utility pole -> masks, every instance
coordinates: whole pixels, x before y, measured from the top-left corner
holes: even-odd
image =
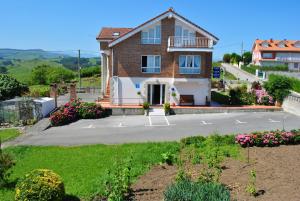
[[[78,66],[79,80],[79,88],[81,91],[81,73],[80,60],[80,48],[78,51]]]

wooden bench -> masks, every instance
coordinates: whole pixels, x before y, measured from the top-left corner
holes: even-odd
[[[194,105],[194,96],[192,95],[180,95],[180,105]]]

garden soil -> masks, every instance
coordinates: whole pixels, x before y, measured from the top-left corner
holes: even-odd
[[[263,147],[261,148],[257,147],[249,148],[250,163],[247,162],[247,149],[243,149],[243,153],[246,159],[242,161],[229,158],[222,164],[224,168],[220,181],[230,189],[232,200],[245,201],[300,201],[300,145],[291,146],[270,147]],[[167,186],[173,182],[176,176],[177,170],[176,166],[155,166],[148,172],[140,177],[132,187],[134,200],[141,201],[159,201],[163,200],[163,193]],[[248,194],[245,190],[249,181],[249,175],[251,170],[255,170],[256,174],[256,187],[259,192],[259,195],[255,197]],[[199,172],[200,166],[196,165],[192,171],[194,179],[196,176],[196,172]]]

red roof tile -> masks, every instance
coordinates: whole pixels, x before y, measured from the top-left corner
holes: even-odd
[[[112,40],[121,36],[132,30],[132,28],[117,28],[107,27],[103,27],[100,32],[98,36],[97,35],[97,40]],[[116,33],[116,35],[113,34]],[[117,34],[118,32],[118,36]]]
[[[254,44],[254,48],[257,50],[262,51],[271,51],[288,52],[300,52],[300,48],[295,46],[296,40],[272,40],[274,39],[266,40],[261,40],[257,39]],[[285,46],[286,47],[280,47],[277,45],[281,42],[284,42]],[[263,42],[267,42],[268,43],[268,47],[261,46]]]

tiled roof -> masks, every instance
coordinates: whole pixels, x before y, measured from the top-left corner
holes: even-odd
[[[267,40],[263,40],[257,39],[256,41],[255,39],[254,47],[252,47],[259,51],[274,51],[287,52],[285,51],[292,52],[300,52],[300,47],[296,47],[295,44],[298,43],[296,44],[300,43],[300,41],[294,40],[275,40],[271,39]],[[267,41],[268,47],[266,47],[262,46],[262,42],[263,43]],[[285,45],[285,47],[280,47],[278,44],[280,43],[284,43]]]
[[[132,30],[132,28],[117,28],[107,27],[103,27],[100,32],[98,36],[97,35],[97,40],[112,40],[121,36]]]

